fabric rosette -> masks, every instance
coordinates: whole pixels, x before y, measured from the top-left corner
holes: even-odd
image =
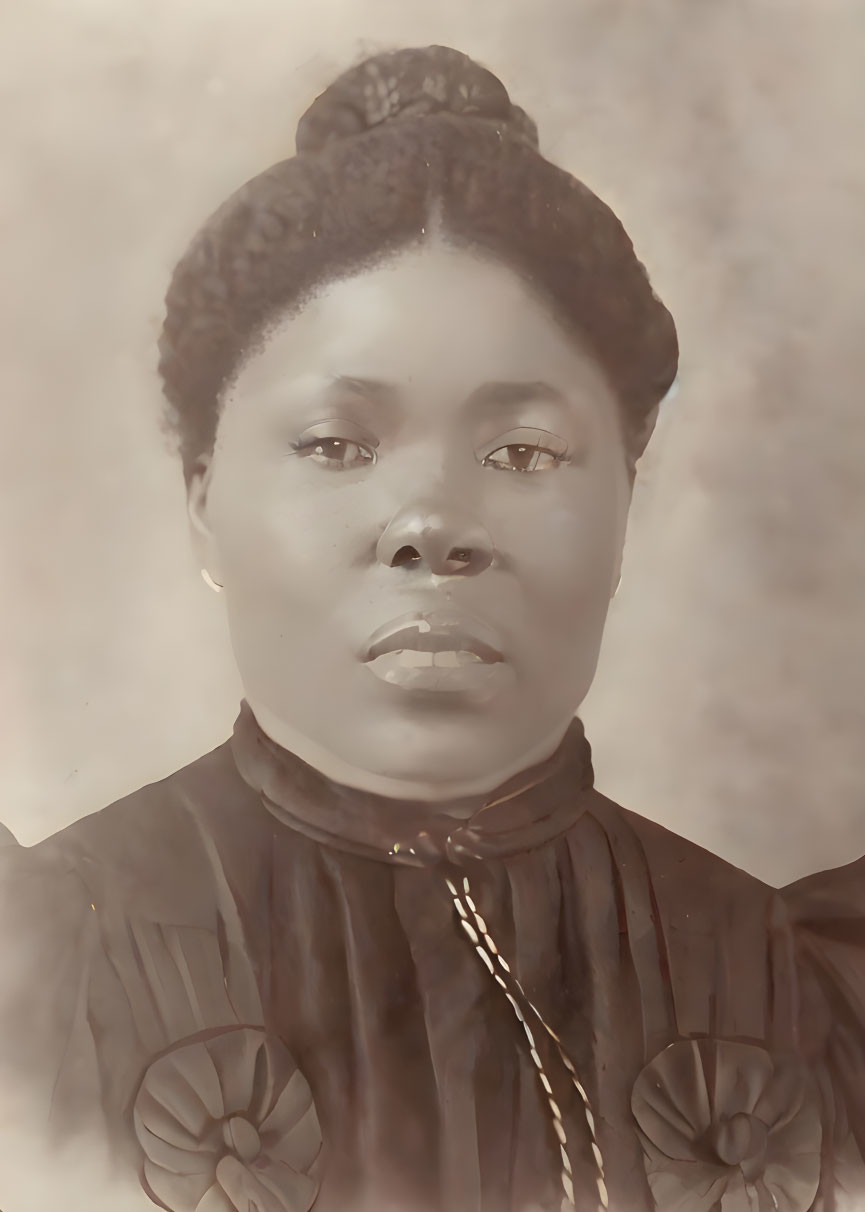
[[[309,1085],[282,1043],[258,1029],[237,1027],[181,1043],[155,1060],[148,1068],[136,1098],[133,1115],[136,1135],[144,1153],[143,1181],[147,1194],[172,1212],[309,1212],[319,1191],[315,1167],[323,1141]]]
[[[728,1040],[702,1039],[675,1042],[653,1059],[640,1074],[633,1090],[632,1109],[639,1129],[650,1187],[658,1209],[668,1212],[804,1212],[811,1208],[819,1185],[821,1163],[822,1123],[816,1084],[807,1067],[795,1057],[771,1055],[760,1047]]]

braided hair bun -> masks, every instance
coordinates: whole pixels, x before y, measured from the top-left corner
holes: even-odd
[[[349,138],[388,122],[446,113],[456,116],[486,120],[537,150],[538,142],[537,126],[525,111],[511,103],[507,90],[497,77],[461,52],[440,45],[421,49],[407,49],[376,55],[345,72],[311,105],[299,122],[296,139],[297,153],[319,153],[330,141]]]
[[[678,351],[674,321],[656,296],[620,220],[584,184],[539,154],[536,127],[493,74],[456,50],[435,46],[379,54],[342,74],[304,113],[297,128],[297,154],[253,178],[210,216],[176,267],[166,299],[166,318],[160,343],[160,368],[171,426],[177,435],[187,477],[200,456],[212,449],[224,391],[272,321],[297,309],[323,284],[348,276],[438,235],[458,246],[505,263],[532,285],[563,325],[590,348],[605,371],[619,401],[629,457],[635,463],[650,435],[658,404],[675,379]]]

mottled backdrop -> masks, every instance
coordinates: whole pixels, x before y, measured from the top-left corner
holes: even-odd
[[[307,0],[7,0],[0,14],[2,317],[0,344],[2,596],[0,600],[0,818],[27,844],[178,766],[225,738],[239,698],[218,599],[205,588],[187,550],[180,474],[160,432],[154,346],[168,273],[198,221],[242,181],[291,152],[298,114],[336,73],[370,50],[402,44],[450,43],[486,63],[539,122],[544,153],[582,177],[618,211],[679,323],[683,350],[680,392],[666,409],[642,470],[624,574],[596,687],[584,710],[602,789],[769,880],[780,882],[865,852],[865,331],[865,73],[865,3],[851,0]]]

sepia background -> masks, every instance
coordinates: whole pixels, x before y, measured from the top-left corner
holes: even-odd
[[[187,546],[180,471],[160,429],[155,346],[168,274],[196,226],[226,195],[255,173],[292,153],[295,122],[313,97],[367,50],[434,42],[456,46],[489,66],[540,124],[543,152],[583,179],[618,211],[680,327],[681,380],[642,465],[622,586],[614,605],[599,677],[584,712],[602,790],[774,883],[865,853],[865,152],[865,3],[852,0],[306,0],[8,0],[0,11],[2,319],[0,326],[0,747],[0,819],[27,844],[185,763],[225,739],[240,697],[218,598],[204,587]]]

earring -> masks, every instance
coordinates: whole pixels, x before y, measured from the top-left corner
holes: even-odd
[[[206,569],[201,569],[201,575],[206,584],[215,592],[218,593],[222,591],[223,586],[214,580]]]

